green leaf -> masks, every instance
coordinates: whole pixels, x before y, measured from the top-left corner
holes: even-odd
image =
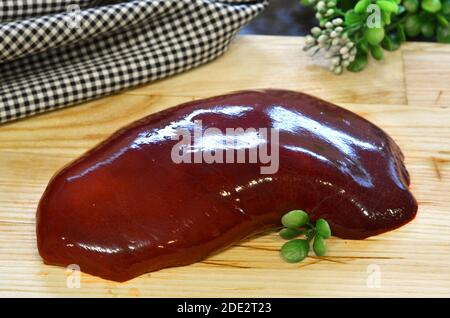
[[[349,11],[345,13],[345,24],[347,27],[351,27],[357,25],[359,25],[363,23],[364,15],[361,15],[356,13],[352,10]]]
[[[444,27],[449,25],[449,21],[445,18],[446,17],[440,14],[437,14],[436,17],[437,22],[442,26],[444,26]]]
[[[293,210],[283,215],[281,219],[281,222],[285,227],[290,228],[296,228],[304,226],[308,221],[309,223],[309,217],[307,213],[301,210]]]
[[[357,45],[357,50],[365,53],[368,53],[369,49],[369,45],[367,41],[367,40],[364,39],[360,41]]]
[[[367,65],[368,61],[368,58],[367,53],[362,52],[358,51],[358,52],[355,59],[346,69],[352,72],[359,72],[363,70]]]
[[[327,238],[331,236],[331,231],[330,227],[328,223],[325,219],[322,218],[317,220],[315,226],[317,233],[317,234],[326,239]]]
[[[296,239],[285,243],[282,247],[281,250],[281,255],[287,262],[292,263],[296,263],[301,261],[307,257],[309,249],[309,245],[308,241],[301,239]]]
[[[326,253],[326,243],[324,238],[319,235],[316,235],[314,239],[313,246],[314,253],[318,256],[324,256]]]
[[[358,14],[362,14],[366,13],[366,10],[371,1],[369,0],[362,0],[358,1],[354,8],[354,12]]]
[[[406,37],[404,29],[404,26],[402,24],[398,24],[396,28],[397,34],[398,39],[400,43],[404,42],[406,41]]]
[[[397,39],[391,35],[387,35],[383,40],[381,44],[381,45],[385,50],[389,51],[393,51],[397,50],[400,47],[400,43],[398,39]]]
[[[284,239],[289,240],[294,238],[302,234],[303,232],[303,231],[299,229],[285,228],[279,232],[280,237]]]

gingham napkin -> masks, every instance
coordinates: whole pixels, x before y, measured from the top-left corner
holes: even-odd
[[[209,61],[223,53],[238,30],[260,12],[267,4],[267,0],[153,0],[131,1],[61,0],[0,0],[0,123],[67,106],[172,75],[189,69]]]

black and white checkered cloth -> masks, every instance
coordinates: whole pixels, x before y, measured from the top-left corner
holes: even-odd
[[[267,4],[267,0],[153,0],[131,1],[61,0],[0,0],[0,123],[67,106],[172,75],[189,69],[209,61],[223,53],[238,30],[260,12]]]

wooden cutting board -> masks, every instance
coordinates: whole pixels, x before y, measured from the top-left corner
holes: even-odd
[[[410,43],[403,46],[401,50],[387,55],[384,62],[371,61],[369,68],[360,74],[331,75],[322,65],[322,60],[311,60],[301,50],[303,38],[292,37],[246,36],[237,39],[227,54],[209,64],[175,77],[96,101],[0,126],[0,296],[160,296],[205,297],[332,296],[450,296],[450,45]],[[38,201],[50,177],[62,166],[102,140],[121,126],[146,115],[189,100],[242,89],[268,87],[292,89],[316,95],[356,112],[380,126],[394,137],[406,155],[406,163],[412,177],[412,190],[419,202],[419,213],[414,221],[398,230],[361,241],[355,241],[333,238],[329,240],[329,254],[322,258],[311,257],[299,264],[287,264],[280,260],[278,250],[283,241],[273,232],[242,242],[202,262],[184,267],[161,270],[121,284],[82,274],[80,288],[68,288],[66,282],[68,273],[65,268],[44,265],[37,252],[35,237],[35,212]]]

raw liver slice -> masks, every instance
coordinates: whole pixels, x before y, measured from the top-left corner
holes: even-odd
[[[256,232],[280,225],[280,216],[293,209],[302,209],[309,212],[312,219],[326,218],[331,226],[333,234],[342,238],[361,239],[395,229],[413,219],[417,210],[417,203],[408,189],[409,177],[403,163],[403,156],[398,146],[385,132],[356,114],[322,100],[301,93],[279,90],[244,91],[187,103],[146,117],[122,129],[75,161],[64,168],[52,178],[40,201],[37,213],[37,241],[40,254],[46,263],[59,265],[78,264],[82,271],[115,281],[124,281],[150,271],[193,263]],[[171,138],[176,128],[186,128],[191,132],[196,124],[195,120],[202,120],[203,129],[215,127],[224,132],[226,128],[276,128],[279,132],[279,171],[272,175],[260,175],[260,164],[250,163],[223,164],[187,163],[175,164],[171,158],[171,149],[178,141]],[[203,151],[194,146],[191,151]]]

